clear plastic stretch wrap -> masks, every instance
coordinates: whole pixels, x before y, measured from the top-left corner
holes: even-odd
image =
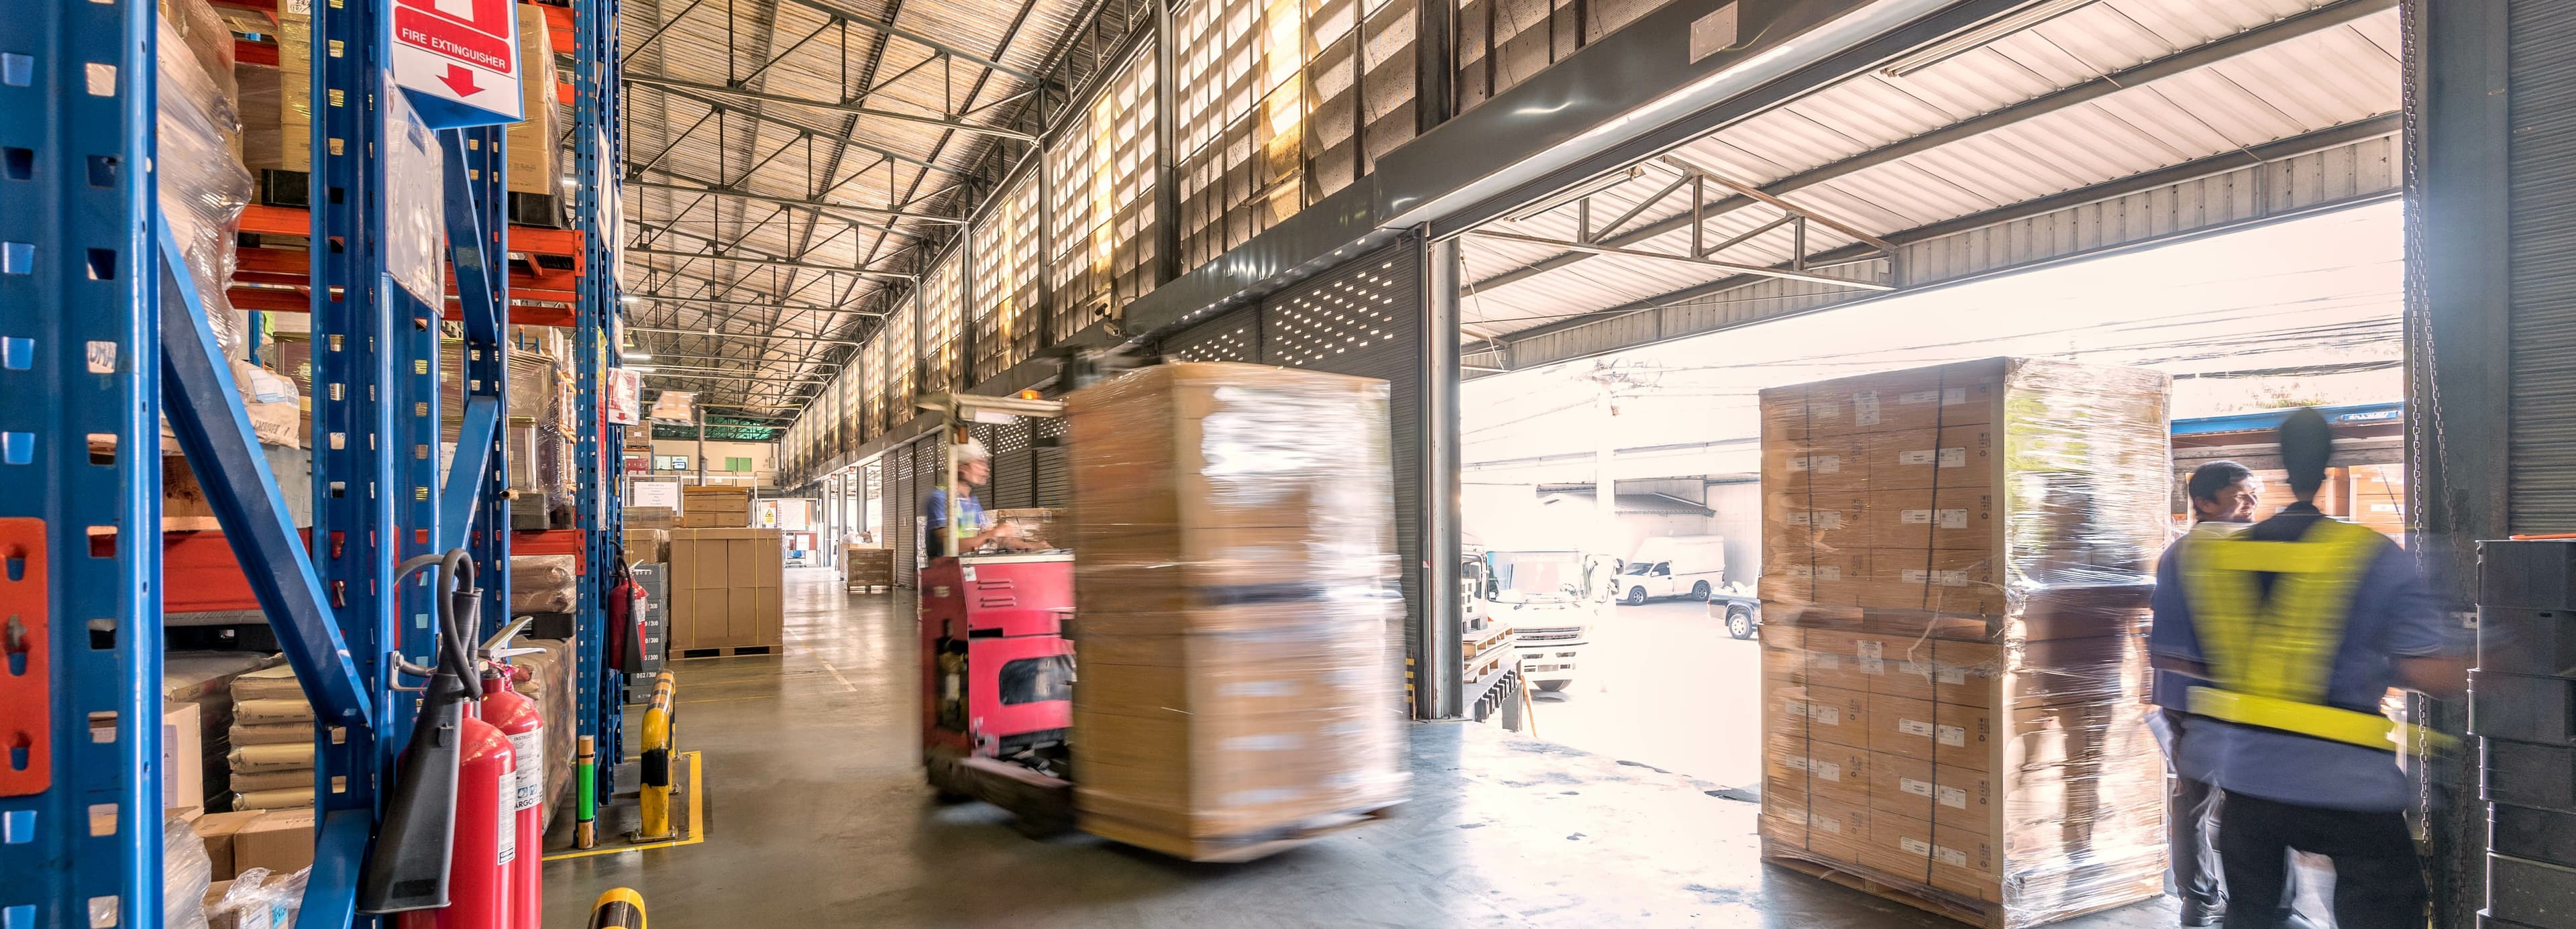
[[[576,558],[572,555],[513,555],[510,559],[510,580],[511,608],[512,613],[568,613],[574,609],[576,598]]]
[[[1080,670],[1073,693],[1077,808],[1087,831],[1194,860],[1242,860],[1369,818],[1404,796],[1402,694],[1385,382],[1242,363],[1156,365],[1068,397],[1078,614],[1070,624]]]
[[[231,81],[228,65],[221,85],[200,65],[201,54],[173,53],[156,56],[159,85],[156,125],[159,204],[186,263],[212,329],[227,358],[244,357],[246,325],[226,298],[236,263],[235,235],[239,219],[253,192],[254,180],[234,154],[233,142],[240,130],[235,106],[223,86]],[[187,14],[188,3],[174,3],[159,21],[159,40],[166,49],[194,48],[179,28],[197,18]],[[219,28],[213,30],[228,48],[231,37]]]
[[[2158,372],[2027,359],[1991,359],[1763,391],[1763,834],[1768,857],[1879,889],[1908,903],[1997,929],[2039,925],[2160,895],[2166,856],[2162,759],[2145,723],[2143,638],[2155,556],[2167,538],[2167,378]]]
[[[212,864],[204,840],[195,832],[193,816],[176,809],[165,811],[163,868],[164,918],[161,924],[166,929],[205,929],[207,922],[206,896],[212,881]],[[104,923],[93,917],[92,925],[114,925],[119,921],[110,913]],[[112,906],[114,898],[105,898]]]

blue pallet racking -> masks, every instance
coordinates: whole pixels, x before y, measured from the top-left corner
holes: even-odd
[[[314,524],[309,544],[296,531],[252,431],[203,304],[155,202],[156,6],[138,0],[33,0],[0,40],[0,484],[0,645],[0,875],[0,927],[23,929],[158,925],[164,912],[158,729],[161,708],[160,422],[165,414],[316,712],[317,853],[299,924],[336,927],[375,921],[354,911],[357,883],[414,709],[390,658],[430,655],[428,588],[392,583],[397,559],[463,546],[485,565],[485,618],[495,626],[508,616],[504,339],[508,322],[504,133],[495,125],[431,130],[390,86],[383,6],[327,0],[313,4],[311,182]],[[601,447],[618,437],[600,418],[595,386],[615,358],[608,327],[618,308],[615,229],[614,2],[579,4],[580,223],[588,253],[575,340],[583,458],[578,485],[590,580],[580,606],[576,676],[581,734],[602,736],[603,757],[616,758],[619,708],[601,658],[599,613],[620,519]],[[421,262],[452,268],[464,340],[463,420],[454,460],[441,470],[438,366],[443,294],[417,292]],[[434,175],[444,239],[387,224],[395,199],[417,202]]]

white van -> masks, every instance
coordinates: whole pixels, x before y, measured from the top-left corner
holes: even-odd
[[[1711,535],[1648,538],[1641,542],[1637,551],[1618,575],[1614,598],[1626,605],[1641,605],[1652,599],[1683,596],[1704,602],[1725,580],[1724,537]]]

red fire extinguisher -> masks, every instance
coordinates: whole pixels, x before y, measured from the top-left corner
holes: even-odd
[[[460,730],[462,755],[459,766],[449,884],[449,904],[443,908],[402,912],[397,923],[403,929],[516,929],[512,919],[512,869],[519,854],[514,800],[517,790],[517,770],[511,741],[494,725],[470,713],[463,718]]]
[[[620,548],[613,577],[616,581],[604,603],[608,631],[606,662],[611,669],[627,674],[636,674],[644,671],[645,625],[647,606],[647,591],[635,581]]]
[[[536,929],[542,925],[541,865],[544,825],[542,813],[546,771],[544,763],[545,726],[536,702],[512,688],[515,668],[498,664],[497,659],[540,649],[495,649],[484,667],[482,715],[510,743],[517,769],[510,805],[516,858],[511,867],[510,907],[513,929]]]

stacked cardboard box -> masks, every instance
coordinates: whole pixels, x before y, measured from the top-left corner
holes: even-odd
[[[2158,373],[2022,359],[1996,359],[1775,389],[1762,393],[1764,490],[1763,831],[1767,856],[1808,867],[1859,875],[1907,902],[1993,927],[2033,926],[2158,895],[2165,859],[2161,804],[2162,760],[2144,724],[2142,632],[2154,558],[2165,539],[2166,379]]]
[[[1072,694],[1082,774],[1076,785],[1076,809],[1087,832],[1197,860],[1244,860],[1365,820],[1397,802],[1406,784],[1401,762],[1402,690],[1388,590],[1394,585],[1385,388],[1381,381],[1241,364],[1175,364],[1148,368],[1068,398],[1079,614],[1073,621],[1082,671]]]
[[[669,646],[674,651],[781,646],[783,638],[780,592],[783,581],[783,549],[779,530],[770,529],[670,529],[671,600]]]
[[[741,528],[750,526],[751,504],[751,490],[745,487],[709,485],[685,487],[679,525],[685,528]]]
[[[624,553],[629,564],[657,563],[667,561],[669,556],[670,535],[667,528],[651,528],[635,526],[630,518],[624,532]]]

